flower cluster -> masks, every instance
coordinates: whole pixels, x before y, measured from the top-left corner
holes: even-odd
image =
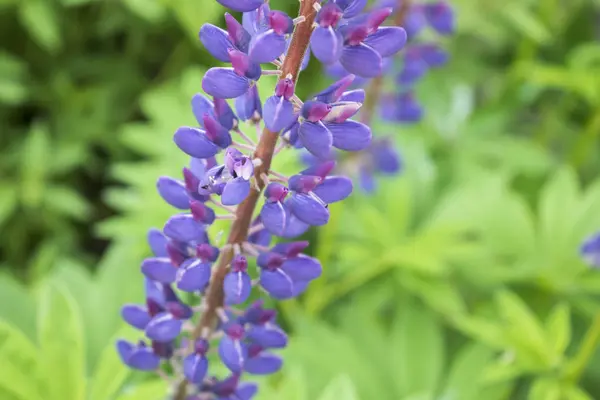
[[[423,115],[423,109],[416,99],[414,92],[415,85],[426,73],[429,69],[444,65],[450,56],[435,42],[421,39],[423,31],[428,27],[438,35],[450,35],[454,30],[454,12],[446,0],[424,3],[405,0],[381,0],[374,7],[369,16],[362,19],[362,28],[352,22],[346,24],[342,17],[353,10],[352,5],[359,2],[339,1],[323,7],[322,11],[328,10],[327,18],[322,18],[319,26],[315,30],[311,47],[315,56],[326,64],[326,70],[329,75],[342,79],[350,74],[360,75],[353,83],[354,87],[366,87],[370,98],[370,105],[361,111],[361,122],[368,124],[376,110],[380,112],[382,119],[396,123],[412,123],[420,121]],[[373,138],[371,145],[363,151],[343,159],[344,163],[341,169],[358,178],[361,188],[367,192],[372,192],[375,188],[375,174],[392,175],[401,171],[402,164],[398,153],[389,137]],[[374,48],[381,57],[378,68],[368,67],[368,71],[377,71],[373,75],[358,69],[343,56],[353,52],[344,46],[340,57],[331,56],[331,51],[325,54],[326,49],[335,49],[334,40],[330,38],[327,43],[326,35],[333,37],[338,25],[341,32],[355,36],[362,31],[366,36],[360,46]],[[370,33],[369,27],[375,22],[381,23],[377,16],[390,15],[395,25],[401,25],[404,29],[394,26],[379,27],[376,32]],[[331,152],[318,158],[306,154],[303,158],[308,165],[318,165],[323,158],[334,160],[339,158],[339,154]],[[392,52],[388,53],[383,49],[392,49],[392,38],[398,43],[406,44],[405,51],[400,53]],[[393,84],[384,87],[385,79],[389,75],[394,80]],[[338,3],[346,3],[349,7],[337,7]],[[386,91],[385,87],[393,88],[393,92]],[[340,42],[347,46],[348,39]],[[369,59],[365,53],[362,57]],[[329,17],[330,13],[337,18]],[[340,14],[342,19],[336,20]],[[335,13],[330,11],[339,9]]]
[[[356,77],[350,74],[303,102],[295,93],[298,74],[309,61],[309,46],[318,58],[327,57],[364,76],[373,76],[373,71],[381,71],[384,57],[392,56],[403,47],[407,35],[401,27],[380,27],[392,10],[388,8],[362,13],[366,0],[331,0],[324,4],[317,0],[302,0],[299,17],[292,19],[283,12],[272,10],[263,0],[217,0],[223,5],[244,13],[242,24],[229,14],[225,14],[226,30],[207,23],[200,30],[200,41],[215,58],[232,66],[212,68],[202,78],[202,87],[207,95],[197,94],[191,99],[191,108],[198,125],[180,127],[174,134],[175,145],[190,157],[189,165],[183,168],[182,180],[161,176],[157,182],[158,193],[168,204],[180,211],[166,222],[162,230],[150,229],[148,240],[153,256],[142,261],[141,271],[145,277],[146,304],[128,304],[122,308],[122,317],[127,323],[143,332],[145,337],[137,343],[120,340],[116,347],[123,362],[133,369],[175,374],[177,385],[173,388],[176,399],[198,400],[203,399],[251,400],[257,390],[257,385],[240,381],[247,374],[261,375],[274,373],[282,367],[282,359],[272,351],[287,346],[287,336],[277,324],[275,311],[264,308],[263,300],[253,301],[261,292],[276,300],[292,298],[304,292],[310,282],[320,276],[322,267],[318,260],[303,253],[309,244],[305,240],[270,244],[274,236],[289,239],[298,237],[310,227],[327,224],[330,215],[329,204],[346,199],[353,191],[350,178],[334,175],[335,162],[326,160],[333,149],[356,152],[371,148],[371,130],[366,124],[352,120],[366,100],[363,89],[349,90]],[[322,161],[292,176],[285,176],[270,169],[272,159],[281,151],[295,148],[303,149]],[[210,226],[218,219],[231,220],[231,227],[226,244],[219,247],[209,236]],[[257,84],[263,76],[273,76],[278,79],[272,96],[261,102]],[[229,371],[229,376],[216,377],[209,366],[215,362],[221,362]],[[320,44],[320,35],[336,42],[329,55]],[[248,127],[257,128],[258,142],[244,131]]]

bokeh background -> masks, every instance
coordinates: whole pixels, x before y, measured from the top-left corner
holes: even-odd
[[[577,254],[580,242],[600,228],[600,3],[596,0],[451,0],[458,14],[457,34],[443,40],[452,57],[448,66],[434,71],[419,85],[418,96],[427,113],[421,124],[400,126],[374,121],[375,133],[392,135],[401,149],[405,169],[399,176],[381,179],[375,195],[358,192],[348,201],[332,206],[332,223],[309,234],[312,253],[322,260],[326,272],[301,299],[279,303],[280,319],[292,335],[283,372],[262,381],[259,399],[312,400],[492,400],[496,399],[575,400],[600,399],[600,273],[584,263]],[[0,400],[164,400],[166,384],[155,377],[131,372],[120,364],[114,350],[115,337],[137,337],[119,320],[120,305],[143,300],[140,262],[148,253],[144,237],[148,227],[160,227],[173,210],[155,192],[158,175],[178,176],[186,158],[172,143],[172,133],[179,125],[194,124],[188,101],[200,88],[202,72],[215,63],[196,38],[200,26],[206,22],[221,24],[224,10],[213,0],[0,0]],[[315,61],[301,78],[300,96],[312,93],[328,81]],[[294,13],[298,1],[272,0],[273,6]]]

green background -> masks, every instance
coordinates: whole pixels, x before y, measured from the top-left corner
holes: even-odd
[[[381,179],[377,194],[369,196],[358,191],[347,201],[333,206],[330,225],[310,232],[310,252],[322,261],[325,272],[301,299],[279,303],[280,321],[292,335],[282,372],[261,381],[260,399],[312,400],[363,399],[391,400],[600,399],[600,357],[595,353],[600,337],[600,276],[577,256],[580,242],[600,228],[600,27],[600,2],[581,0],[452,0],[457,9],[457,35],[441,40],[451,53],[451,64],[431,72],[418,88],[418,97],[427,111],[424,121],[412,127],[373,122],[375,135],[391,135],[401,147],[405,169],[399,177]],[[172,133],[179,125],[194,124],[188,99],[199,90],[203,71],[216,64],[197,41],[198,28],[205,22],[223,24],[223,8],[211,0],[0,0],[0,400],[148,400],[165,398],[166,384],[149,374],[132,373],[120,364],[114,350],[115,337],[139,337],[120,322],[119,309],[124,302],[143,302],[140,262],[148,253],[144,235],[149,227],[160,227],[174,210],[163,203],[154,188],[159,175],[178,176],[187,158],[172,144]],[[308,95],[328,83],[314,60],[300,80],[299,95]],[[299,169],[294,154],[284,154],[276,164],[283,173]],[[294,13],[297,1],[272,0],[272,6]]]

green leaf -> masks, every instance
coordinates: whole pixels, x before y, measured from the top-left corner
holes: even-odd
[[[466,400],[476,400],[480,392],[482,384],[482,373],[485,369],[493,360],[494,352],[488,348],[477,343],[473,343],[460,350],[456,357],[449,374],[444,392],[443,398]]]
[[[3,390],[9,393],[13,398],[21,400],[43,400],[45,397],[40,395],[40,390],[38,376],[38,352],[32,343],[19,331],[14,327],[0,320],[0,359],[2,363],[0,377],[0,391]]]
[[[140,336],[139,333],[129,326],[124,326],[119,331],[109,342],[102,351],[100,358],[94,372],[88,397],[89,400],[102,400],[114,398],[117,393],[126,381],[132,371],[124,365],[120,359],[116,350],[115,344],[118,339],[127,339],[131,341]]]
[[[77,304],[67,290],[48,283],[42,290],[40,297],[38,331],[40,347],[40,361],[44,374],[47,392],[45,398],[49,400],[83,400],[85,396],[86,375],[84,351],[84,341],[82,325]]]
[[[92,209],[85,198],[72,188],[65,186],[53,185],[49,185],[45,192],[45,203],[53,212],[79,220],[84,221],[90,216]]]
[[[342,375],[337,377],[328,384],[318,398],[318,400],[336,400],[340,399],[349,400],[358,400],[358,396],[356,390],[352,381],[347,375]]]
[[[45,124],[37,123],[31,127],[23,145],[21,160],[21,197],[24,204],[30,207],[38,207],[44,198],[45,184],[48,156],[51,151],[50,141],[48,129]]]
[[[177,19],[186,33],[190,34],[190,38],[196,40],[200,26],[205,22],[211,22],[221,14],[224,8],[216,2],[203,2],[202,4],[194,0],[172,0],[167,3],[172,9]]]
[[[548,367],[552,365],[555,359],[555,354],[548,351],[548,345],[545,334],[542,327],[539,322],[531,311],[519,297],[512,293],[507,291],[501,291],[495,298],[498,310],[505,325],[504,331],[508,338],[515,348],[519,355],[527,364],[530,368],[537,368]]]
[[[124,0],[123,2],[128,9],[132,12],[142,18],[150,22],[155,23],[159,22],[165,15],[167,10],[165,6],[158,1],[138,0]]]
[[[393,381],[398,397],[426,391],[434,391],[439,380],[444,366],[444,342],[441,327],[433,314],[422,306],[413,301],[408,301],[396,316],[389,339],[390,347],[389,352],[391,360],[391,368],[394,373]]]
[[[31,339],[35,339],[35,312],[36,310],[34,302],[28,290],[8,274],[0,274],[0,304],[10,304],[10,307],[0,307],[0,319],[5,321],[13,325]]]
[[[19,8],[19,16],[22,23],[32,37],[38,44],[49,52],[53,54],[59,51],[62,46],[62,39],[60,29],[60,19],[53,2],[45,0],[28,0],[23,2]]]
[[[164,400],[169,389],[167,383],[161,380],[153,380],[148,382],[137,384],[131,387],[126,388],[122,394],[116,400]]]
[[[16,186],[9,183],[5,186],[0,187],[0,225],[10,216],[15,209],[17,205],[17,190]]]
[[[26,78],[27,74],[26,63],[5,52],[0,52],[0,103],[4,103],[12,105],[16,105],[21,103],[28,97],[28,89],[26,85]]]
[[[561,390],[559,381],[555,379],[545,378],[538,378],[532,385],[529,392],[528,400],[560,400],[564,398],[561,395]]]
[[[556,354],[561,355],[563,354],[569,344],[571,337],[570,306],[564,302],[555,306],[546,320],[545,327],[548,343],[550,343],[553,350]]]

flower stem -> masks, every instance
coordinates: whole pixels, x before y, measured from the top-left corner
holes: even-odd
[[[568,379],[574,384],[578,381],[585,369],[591,358],[594,354],[600,343],[600,312],[594,318],[591,325],[588,329],[578,350],[572,362],[568,375]]]
[[[233,245],[245,242],[255,209],[259,199],[260,193],[264,187],[264,182],[260,177],[264,174],[268,174],[279,136],[277,132],[272,132],[265,127],[257,145],[253,158],[258,158],[262,160],[262,164],[256,167],[254,173],[255,179],[258,184],[258,190],[252,190],[246,199],[237,207],[236,218],[232,224],[227,243],[232,245],[227,250],[222,252],[212,276],[211,281],[206,293],[206,308],[194,330],[190,342],[190,351],[192,350],[195,340],[200,337],[202,332],[208,330],[213,330],[218,320],[218,310],[222,310],[224,297],[223,282],[228,270],[229,265],[234,255]],[[293,81],[297,82],[301,64],[308,47],[313,28],[316,12],[313,7],[319,0],[302,0],[300,4],[299,17],[305,17],[304,23],[296,25],[286,57],[282,67],[281,79],[291,75]],[[185,400],[187,392],[187,383],[184,379],[177,387],[174,400]]]

